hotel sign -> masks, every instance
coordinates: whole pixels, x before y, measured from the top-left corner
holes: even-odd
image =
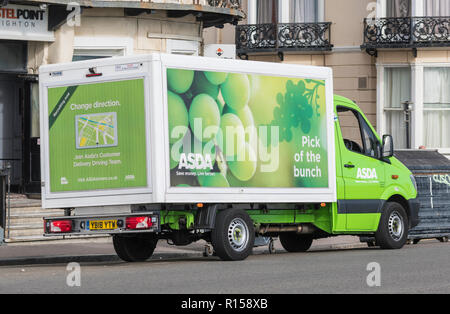
[[[48,9],[40,9],[40,7],[34,6],[27,6],[11,4],[0,8],[0,39],[19,40],[42,41],[53,41],[55,40],[53,32],[48,30]]]

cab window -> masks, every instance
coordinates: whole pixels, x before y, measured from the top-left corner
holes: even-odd
[[[359,118],[361,126],[362,134],[363,134],[364,150],[364,154],[371,157],[375,158],[379,158],[381,155],[381,145],[378,140],[377,138],[367,123],[359,113]]]
[[[348,150],[374,158],[379,158],[381,150],[381,146],[377,138],[367,123],[358,112],[349,108],[338,106],[337,111],[338,117],[342,135],[343,136],[344,144]]]

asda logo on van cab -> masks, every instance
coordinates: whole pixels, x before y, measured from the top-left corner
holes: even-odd
[[[376,170],[375,168],[358,168],[357,171],[357,179],[378,179],[377,175]]]

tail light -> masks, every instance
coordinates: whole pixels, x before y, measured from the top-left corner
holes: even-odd
[[[54,221],[47,221],[46,224],[46,231],[49,233],[68,233],[72,231],[72,221],[70,220],[56,220]]]
[[[149,229],[151,228],[153,224],[151,218],[146,216],[144,217],[127,217],[126,220],[126,229],[137,230],[141,229],[142,230]]]

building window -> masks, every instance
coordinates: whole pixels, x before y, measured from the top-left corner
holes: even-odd
[[[402,17],[407,17],[411,16],[411,0],[387,0],[386,5],[388,6],[386,7],[387,13],[387,17],[391,17],[395,18]]]
[[[290,23],[312,23],[323,22],[324,18],[324,10],[325,0],[248,0],[248,14],[249,24],[267,24]]]
[[[425,67],[424,70],[424,102],[423,106],[424,110],[423,115],[423,142],[426,147],[431,148],[450,148],[450,90],[448,87],[450,80],[450,68]]]
[[[73,60],[71,61],[81,61],[94,59],[98,59],[117,56],[124,56],[124,50],[122,49],[74,49]]]
[[[396,149],[402,149],[407,148],[406,135],[407,130],[405,120],[405,114],[403,108],[403,103],[411,100],[411,69],[408,67],[396,67],[394,68],[385,68],[384,77],[384,103],[385,125],[385,130],[387,134],[391,134],[393,137]]]
[[[27,72],[27,44],[23,42],[16,42],[0,41],[0,72]],[[15,53],[11,53],[12,50]]]
[[[174,54],[197,56],[199,55],[199,52],[200,46],[198,41],[186,40],[167,39],[166,42],[166,49],[167,53]]]
[[[439,17],[437,16],[446,17],[450,16],[450,1],[448,0],[423,0],[424,2],[424,15],[427,16],[432,16]]]
[[[80,61],[84,60],[104,58],[108,57],[123,56],[132,55],[134,47],[133,40],[132,38],[99,37],[75,37],[74,42],[74,46],[73,61]]]
[[[279,19],[278,12],[279,12],[279,8],[278,0],[258,0],[256,4],[257,16],[256,24],[266,24],[270,23],[277,24]]]
[[[314,23],[318,22],[318,0],[289,0],[290,12],[290,23]]]
[[[379,84],[381,91],[379,101],[380,105],[378,113],[381,117],[378,121],[381,127],[380,133],[393,135],[396,150],[407,148],[407,131],[403,104],[408,101],[412,104],[411,121],[409,133],[411,140],[411,147],[416,148],[423,146],[429,149],[438,149],[444,153],[450,153],[450,90],[447,85],[450,80],[450,66],[420,65],[412,68],[407,66],[385,66],[380,69]]]

